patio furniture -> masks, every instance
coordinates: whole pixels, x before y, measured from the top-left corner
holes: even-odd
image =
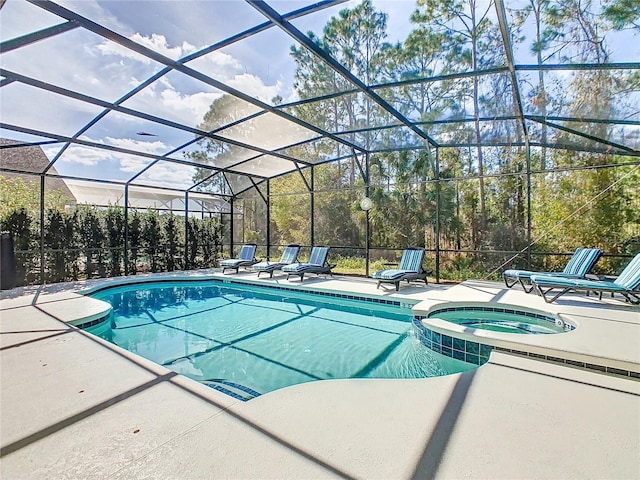
[[[634,258],[624,269],[616,279],[612,281],[602,280],[594,280],[563,278],[562,277],[541,275],[532,275],[531,280],[534,287],[547,303],[551,303],[566,293],[573,291],[582,291],[598,293],[601,300],[603,293],[607,292],[613,294],[618,293],[622,295],[630,302],[634,304],[640,304],[640,254],[637,254]],[[558,289],[561,291],[549,299],[547,296],[552,291]]]
[[[259,261],[255,258],[255,254],[257,246],[254,244],[246,244],[242,246],[242,247],[237,258],[226,259],[221,261],[220,264],[223,268],[222,274],[228,269],[233,269],[237,274],[240,267],[245,267],[253,265]]]
[[[427,276],[432,272],[424,270],[422,265],[426,251],[422,248],[409,248],[404,250],[398,268],[396,269],[390,269],[380,270],[373,273],[372,278],[378,279],[377,288],[383,283],[394,283],[396,291],[398,291],[400,282],[404,280],[408,282],[415,280],[424,280],[425,284],[428,285]]]
[[[295,244],[286,246],[279,261],[275,262],[266,261],[257,263],[252,266],[253,270],[258,272],[258,278],[262,272],[266,272],[270,274],[270,278],[272,278],[274,271],[283,269],[282,267],[296,262],[300,250],[300,246]]]
[[[312,248],[309,260],[305,263],[294,263],[282,267],[282,271],[287,274],[287,280],[292,275],[300,276],[300,281],[304,280],[305,273],[328,274],[332,276],[332,269],[336,265],[329,265],[327,260],[330,247],[324,246],[317,246]]]
[[[603,250],[592,248],[577,248],[565,267],[562,272],[538,272],[534,271],[510,269],[503,272],[503,276],[506,286],[509,288],[513,287],[516,283],[520,283],[525,292],[529,293],[534,288],[531,284],[531,276],[536,275],[540,275],[555,276],[563,278],[584,278],[591,270],[603,253]]]

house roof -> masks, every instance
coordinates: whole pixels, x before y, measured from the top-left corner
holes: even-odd
[[[55,176],[58,174],[54,166],[50,166],[50,162],[42,149],[39,145],[25,145],[21,142],[0,138],[0,154],[2,170],[0,170],[0,175],[8,177],[20,178],[24,181],[30,183],[40,182],[40,173],[49,167],[49,175],[46,181],[46,188],[60,193],[72,203],[75,203],[75,197],[63,179]]]

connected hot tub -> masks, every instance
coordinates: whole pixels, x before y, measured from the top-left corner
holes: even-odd
[[[437,353],[470,363],[480,365],[488,361],[491,353],[494,349],[540,358],[555,357],[546,353],[548,342],[544,340],[555,336],[549,334],[565,334],[576,329],[576,324],[567,320],[566,316],[514,305],[483,302],[439,302],[426,309],[414,307],[414,327],[417,336],[424,345]]]
[[[452,307],[436,308],[430,311],[426,318],[438,318],[464,327],[505,333],[524,334],[548,334],[561,333],[572,330],[575,326],[556,317],[529,311],[518,310],[511,308],[480,306],[454,306]]]

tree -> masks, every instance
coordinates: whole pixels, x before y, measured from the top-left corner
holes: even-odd
[[[173,271],[179,268],[180,260],[178,257],[179,253],[179,247],[181,243],[181,233],[178,228],[177,217],[172,213],[161,216],[164,233],[163,237],[165,238],[164,256],[165,258],[164,263],[167,271]]]
[[[128,252],[126,252],[128,264],[128,274],[135,274],[137,271],[137,264],[142,238],[142,220],[141,215],[136,211],[128,212],[128,234],[127,238],[128,246]]]
[[[384,40],[386,36],[387,20],[386,14],[375,10],[370,0],[365,0],[351,9],[342,10],[325,25],[321,39],[309,32],[310,39],[352,73],[369,85],[381,79],[385,53],[389,46]],[[373,140],[370,132],[358,133],[353,130],[371,125],[375,116],[380,116],[379,108],[369,97],[351,93],[309,104],[304,104],[295,108],[296,115],[310,123],[332,132],[341,131],[349,132],[343,137],[350,142],[369,149]],[[307,48],[297,48],[293,46],[290,52],[296,64],[294,87],[301,98],[311,98],[319,95],[353,91],[356,87],[344,77],[332,69],[324,62],[318,60]],[[354,187],[356,170],[355,161],[352,156],[349,160],[350,168],[345,170],[349,187]],[[338,145],[337,157],[344,155],[343,146]]]
[[[603,13],[605,18],[610,22],[612,27],[617,30],[620,30],[628,28],[633,29],[640,30],[640,4],[635,0],[610,0],[605,2],[605,7]]]
[[[162,239],[160,216],[154,211],[148,211],[144,218],[141,235],[149,263],[150,269],[153,272],[161,271],[162,266],[160,256],[160,251]]]
[[[122,270],[124,239],[124,213],[120,207],[110,206],[105,213],[105,225],[107,236],[107,244],[109,248],[109,277],[119,276]]]
[[[413,18],[416,23],[424,25],[439,32],[447,38],[447,43],[457,46],[453,51],[458,53],[452,60],[459,70],[470,70],[474,72],[493,65],[505,56],[502,50],[495,51],[495,43],[490,40],[496,36],[495,28],[488,16],[494,2],[486,4],[477,0],[456,0],[444,2],[437,0],[418,0],[419,10],[415,12]],[[471,87],[470,97],[474,122],[474,133],[476,146],[475,155],[479,185],[480,219],[478,242],[482,243],[487,227],[487,220],[484,171],[484,161],[480,120],[480,80],[476,74],[470,79]],[[461,95],[467,95],[467,80],[459,83],[462,88]],[[464,111],[464,104],[460,105]]]
[[[105,235],[103,230],[102,223],[98,210],[94,207],[84,205],[79,207],[79,240],[82,245],[82,252],[85,258],[85,270],[87,278],[92,278],[96,273],[100,277],[106,276],[106,262],[104,262],[104,249]]]
[[[200,149],[184,154],[188,160],[204,165],[210,165],[217,169],[205,168],[197,168],[193,178],[194,183],[202,182],[198,189],[218,193],[229,194],[228,186],[222,174],[216,172],[251,156],[251,152],[246,150],[231,143],[209,137],[204,137],[197,142]],[[203,131],[214,133],[218,132],[226,126],[244,118],[256,112],[258,108],[229,94],[224,94],[212,103],[197,128]],[[238,127],[233,128],[231,136],[234,140],[250,142],[252,131],[246,127],[249,124],[245,123]]]
[[[293,243],[303,245],[309,244],[311,240],[310,221],[310,195],[298,171],[272,180],[270,186],[271,221],[273,225],[271,243],[282,245]]]
[[[11,177],[0,175],[0,208],[0,217],[6,216],[22,208],[29,214],[39,215],[40,207],[40,189],[39,182],[28,182],[19,177]],[[62,210],[68,201],[66,197],[56,190],[45,190],[45,204],[48,208],[53,209]]]

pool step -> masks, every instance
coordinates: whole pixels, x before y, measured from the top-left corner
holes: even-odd
[[[261,395],[262,394],[250,388],[237,383],[228,381],[221,379],[211,379],[200,381],[205,385],[232,397],[242,401],[248,401]]]

